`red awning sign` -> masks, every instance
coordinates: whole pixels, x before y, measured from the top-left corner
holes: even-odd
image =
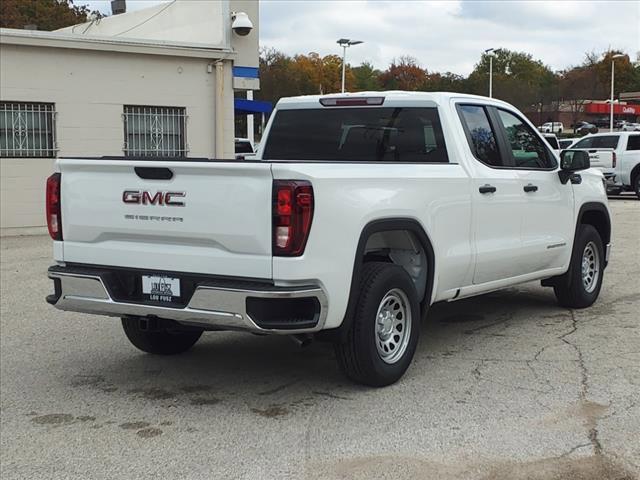
[[[584,108],[585,113],[594,114],[610,114],[610,104],[604,103],[591,103],[585,105]],[[640,115],[640,105],[623,105],[614,103],[614,114],[623,115]]]

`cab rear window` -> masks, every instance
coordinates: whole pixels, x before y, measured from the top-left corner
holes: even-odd
[[[263,155],[265,160],[396,162],[441,163],[449,161],[437,108],[382,107],[378,108],[367,107],[365,108],[325,108],[282,110],[277,112],[269,132]]]
[[[612,149],[616,149],[618,145],[619,137],[618,135],[609,135],[605,136],[600,136],[588,137],[581,140],[575,144],[572,148],[595,148]]]

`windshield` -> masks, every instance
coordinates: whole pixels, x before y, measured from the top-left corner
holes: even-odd
[[[387,161],[408,162],[449,162],[437,108],[367,108],[325,108],[282,110],[277,112],[267,138],[263,156],[265,160]]]
[[[588,137],[581,140],[574,145],[573,148],[597,148],[612,149],[616,149],[618,144],[619,136],[613,135],[607,136],[600,136]]]

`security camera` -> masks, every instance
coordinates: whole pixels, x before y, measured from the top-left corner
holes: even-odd
[[[244,12],[234,12],[231,14],[232,22],[232,28],[235,33],[240,36],[246,36],[253,30],[253,25],[247,14]]]

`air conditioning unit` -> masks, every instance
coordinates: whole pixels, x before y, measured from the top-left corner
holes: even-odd
[[[111,2],[111,6],[112,14],[115,15],[126,13],[126,0],[112,0]]]

